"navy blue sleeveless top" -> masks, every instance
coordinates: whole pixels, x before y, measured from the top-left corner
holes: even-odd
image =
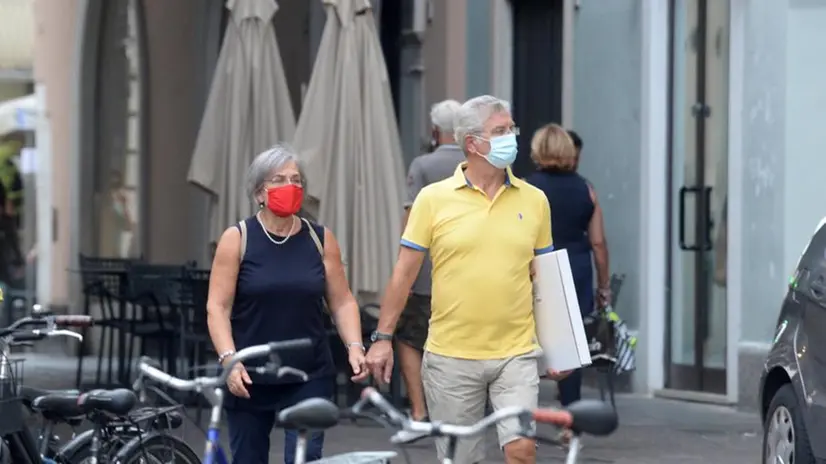
[[[588,236],[588,228],[595,208],[587,181],[581,176],[575,172],[564,171],[551,169],[545,169],[533,173],[527,178],[527,182],[543,191],[547,197],[551,208],[551,215],[552,235],[555,249],[567,249],[570,254],[590,253],[591,249],[590,240]]]
[[[304,221],[300,221],[302,229],[280,246],[272,242],[255,216],[245,220],[246,226],[246,250],[240,265],[231,317],[232,334],[237,350],[254,345],[306,337],[314,340],[311,348],[282,351],[279,355],[284,364],[305,371],[311,379],[336,375],[324,321],[329,317],[323,310],[322,302],[325,294],[326,280],[322,257]],[[297,377],[276,378],[273,374],[263,375],[249,372],[254,385],[301,382]],[[310,223],[323,245],[324,227]],[[248,366],[264,365],[267,360],[262,359],[244,363]],[[285,238],[269,234],[279,242]]]

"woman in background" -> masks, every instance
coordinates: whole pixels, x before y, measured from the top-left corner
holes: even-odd
[[[611,301],[608,252],[604,230],[602,211],[594,188],[576,172],[579,157],[573,141],[565,129],[555,124],[549,124],[536,131],[531,143],[531,157],[539,170],[527,177],[528,182],[545,192],[551,207],[552,236],[555,249],[567,249],[579,304],[583,316],[591,313],[596,307],[605,308]],[[565,406],[581,399],[582,372],[578,369],[558,383],[561,404]],[[596,266],[597,282],[597,300],[595,305],[592,258]],[[562,440],[569,440],[571,436],[566,434]]]

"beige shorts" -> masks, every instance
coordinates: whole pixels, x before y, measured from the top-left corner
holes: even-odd
[[[446,357],[425,351],[422,364],[422,374],[427,406],[431,420],[458,425],[471,425],[484,417],[486,403],[489,399],[494,410],[514,406],[532,409],[538,408],[539,379],[537,360],[534,352],[510,358],[490,360],[470,360]],[[471,464],[481,462],[485,457],[485,443],[484,436],[458,440],[454,464]],[[518,419],[514,418],[496,424],[500,448],[519,438],[521,430]],[[439,460],[443,460],[448,440],[439,438],[436,442]]]

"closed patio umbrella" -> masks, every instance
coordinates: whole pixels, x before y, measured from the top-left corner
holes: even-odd
[[[188,181],[203,188],[212,195],[211,216],[211,237],[217,239],[225,228],[253,213],[253,205],[246,195],[243,182],[245,171],[254,156],[281,141],[290,140],[295,133],[295,120],[272,20],[279,6],[274,0],[228,0],[226,5],[231,15],[218,61],[188,174]]]
[[[404,178],[401,144],[391,97],[390,84],[370,4],[368,0],[324,0],[327,18],[313,72],[296,131],[294,146],[302,155],[306,163],[308,211],[336,234],[341,246],[352,290],[368,300],[380,293],[389,277],[398,251],[403,198]]]

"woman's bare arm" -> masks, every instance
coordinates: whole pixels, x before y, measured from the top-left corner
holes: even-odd
[[[329,308],[334,318],[339,335],[348,348],[353,345],[362,343],[362,338],[359,308],[358,304],[351,292],[346,277],[342,260],[340,247],[335,237],[331,231],[325,228],[324,247],[324,262],[326,277],[326,297]]]
[[[230,318],[240,264],[241,235],[239,230],[235,227],[230,227],[222,235],[217,246],[210,276],[209,289],[207,305],[207,321],[209,333],[215,349],[219,355],[235,350],[230,323]]]
[[[595,191],[592,186],[589,185],[590,194],[594,204],[594,212],[589,223],[588,232],[593,252],[597,276],[598,288],[602,290],[608,290],[610,285],[609,264],[609,255],[604,228],[603,213]]]

